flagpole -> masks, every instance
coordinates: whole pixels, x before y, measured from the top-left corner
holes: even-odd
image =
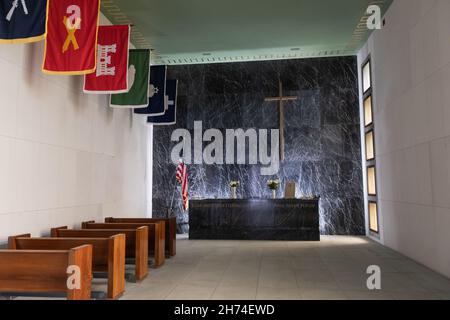
[[[172,213],[173,213],[173,205],[175,194],[177,191],[177,187],[178,183],[176,179],[173,185],[173,190],[170,205],[167,212],[167,218],[170,218]],[[177,169],[178,171],[178,167],[176,167]]]
[[[187,187],[187,169],[183,159],[185,155],[184,156],[184,152],[186,145],[186,140],[184,135],[183,140],[183,153],[179,161],[179,165],[177,166],[176,181],[178,181],[181,185],[181,195],[183,204],[181,210],[184,211],[186,210],[187,206],[185,202],[184,192],[184,188]],[[174,187],[171,201],[170,206],[168,210],[168,215],[173,209],[173,204],[175,193],[177,190],[177,183],[175,183],[175,187]],[[186,181],[186,185],[185,187],[185,183]]]
[[[172,195],[170,206],[167,213],[167,218],[170,218],[171,216],[172,211],[173,213],[173,205],[175,194],[175,193],[177,190],[177,183],[175,180],[175,182]]]

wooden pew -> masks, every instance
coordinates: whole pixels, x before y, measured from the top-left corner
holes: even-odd
[[[134,229],[96,230],[93,229],[69,230],[66,225],[65,227],[51,228],[51,236],[55,238],[101,238],[110,237],[119,234],[124,234],[126,239],[125,252],[125,257],[127,258],[134,259],[135,267],[135,280],[140,281],[147,277],[149,272],[148,267],[148,227],[145,226]]]
[[[177,224],[176,217],[170,218],[118,218],[108,217],[104,219],[106,223],[153,223],[163,221],[165,222],[165,244],[166,252],[171,256],[176,256],[176,244]]]
[[[92,251],[93,249],[91,245],[84,245],[67,250],[0,250],[0,292],[12,293],[18,295],[22,293],[27,294],[31,293],[35,294],[42,293],[64,293],[68,300],[87,300],[91,298],[92,264]],[[78,266],[80,271],[80,289],[69,289],[67,284],[69,275],[67,272],[69,266]]]
[[[10,250],[69,250],[72,248],[87,244],[92,245],[93,249],[92,254],[92,272],[108,272],[108,283],[107,298],[112,299],[116,299],[124,293],[125,289],[125,234],[120,234],[114,235],[108,238],[31,238],[30,233],[25,235],[13,236],[9,237],[8,244]]]
[[[93,221],[82,222],[82,229],[135,229],[144,226],[148,227],[149,231],[149,239],[148,243],[149,255],[152,255],[154,258],[154,263],[155,267],[159,267],[163,265],[165,261],[165,222],[161,221],[156,223],[96,223]]]

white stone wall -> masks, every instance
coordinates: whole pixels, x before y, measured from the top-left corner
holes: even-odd
[[[395,0],[386,15],[386,25],[382,30],[374,32],[365,46],[359,53],[360,66],[369,53],[372,57],[373,85],[375,104],[374,113],[379,211],[381,222],[381,240],[384,244],[445,275],[450,277],[450,94],[450,0]]]
[[[43,42],[34,44],[0,45],[0,243],[4,243],[9,235],[31,232],[35,236],[46,235],[51,227],[63,225],[76,226],[83,220],[92,219],[100,220],[105,216],[113,215],[128,216],[145,216],[147,211],[147,141],[149,128],[145,125],[142,116],[136,116],[129,110],[114,110],[108,107],[108,95],[87,95],[82,93],[82,76],[50,76],[42,74]]]

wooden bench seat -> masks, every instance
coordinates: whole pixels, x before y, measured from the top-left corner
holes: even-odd
[[[125,234],[125,257],[134,260],[135,268],[135,280],[140,281],[147,277],[149,272],[148,265],[148,227],[145,226],[134,229],[116,229],[112,230],[80,229],[81,230],[68,229],[66,225],[63,227],[51,228],[51,236],[57,238],[101,238],[110,237],[119,234]]]
[[[112,299],[116,299],[124,293],[125,289],[125,234],[118,234],[103,238],[31,238],[30,234],[9,237],[8,244],[10,250],[69,250],[72,248],[87,244],[92,245],[93,249],[92,256],[92,272],[107,272],[108,276],[108,283],[107,298]]]
[[[87,300],[91,298],[92,264],[92,254],[93,250],[92,245],[84,245],[67,250],[0,250],[0,292],[6,292],[18,295],[22,293],[35,293],[39,295],[41,293],[65,293],[68,300]],[[80,289],[68,289],[68,266],[77,266],[80,271]]]
[[[82,229],[136,229],[140,227],[144,226],[148,227],[149,232],[148,243],[148,251],[150,257],[151,255],[154,259],[154,263],[155,267],[159,267],[163,265],[165,261],[165,222],[163,221],[158,222],[154,223],[96,223],[93,221],[82,222]]]
[[[165,222],[165,246],[166,252],[170,256],[176,256],[176,244],[177,224],[176,217],[170,218],[121,218],[107,217],[105,219],[105,223],[153,223],[163,221]]]

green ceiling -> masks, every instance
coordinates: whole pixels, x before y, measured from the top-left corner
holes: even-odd
[[[378,4],[384,12],[393,0],[226,0],[222,1],[212,0],[102,0],[102,11],[114,24],[133,23],[132,43],[137,47],[145,47],[154,49],[153,64],[181,64],[299,58],[325,56],[334,56],[355,54],[368,37],[368,30],[364,26],[365,11],[370,4]]]

